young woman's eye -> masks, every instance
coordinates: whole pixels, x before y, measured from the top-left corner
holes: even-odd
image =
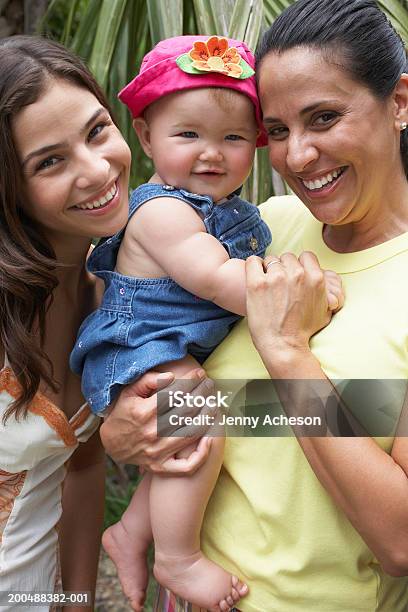
[[[61,159],[55,156],[51,156],[43,160],[36,166],[35,170],[37,171],[46,170],[55,166],[60,160]]]
[[[333,121],[338,117],[338,114],[334,112],[324,112],[322,113],[321,113],[317,116],[316,117],[314,121],[316,125],[320,126],[324,126],[331,123]]]
[[[237,141],[244,139],[239,135],[235,134],[230,134],[225,137],[226,140]]]
[[[288,130],[286,126],[278,126],[274,127],[271,127],[267,128],[267,131],[268,137],[274,140],[282,140],[287,136]]]
[[[94,126],[90,131],[88,135],[88,140],[91,140],[97,137],[104,129],[108,125],[110,125],[106,122],[101,122]]]
[[[198,134],[196,132],[192,131],[184,131],[179,134],[181,137],[191,139],[198,138]]]

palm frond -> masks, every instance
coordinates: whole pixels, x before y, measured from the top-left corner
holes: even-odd
[[[145,181],[152,170],[150,163],[143,155],[133,131],[127,109],[117,101],[117,93],[137,72],[143,57],[158,40],[182,34],[219,34],[245,41],[251,49],[255,49],[259,37],[265,27],[270,25],[282,11],[291,5],[295,0],[71,0],[68,7],[64,0],[51,0],[44,22],[57,11],[63,7],[65,24],[60,39],[86,60],[106,92],[118,118],[121,129],[131,147],[134,161],[131,179],[133,185]],[[253,172],[245,188],[245,196],[256,202],[263,201],[272,191],[269,163],[266,151],[258,151]],[[408,0],[377,0],[380,7],[386,14],[404,40],[408,43]]]
[[[399,0],[377,0],[377,3],[387,16],[392,24],[399,33],[406,44],[408,43],[408,11]]]
[[[205,35],[210,35],[216,33],[218,33],[217,28],[218,24],[213,10],[213,4],[212,0],[193,0],[192,5],[195,14],[198,31],[196,32],[190,32],[191,34],[195,33],[199,33]],[[220,29],[219,33],[221,34],[224,32]]]
[[[151,39],[153,45],[157,44],[160,40],[183,34],[183,0],[146,0]]]

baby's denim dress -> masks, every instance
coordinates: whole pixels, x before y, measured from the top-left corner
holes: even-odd
[[[73,371],[82,376],[82,388],[84,396],[95,413],[101,413],[117,396],[122,386],[136,380],[147,371],[169,361],[182,359],[190,352],[201,364],[228,333],[231,327],[240,317],[186,291],[170,278],[139,278],[124,276],[115,271],[118,250],[124,234],[124,229],[112,237],[101,240],[88,259],[88,270],[104,280],[105,290],[100,307],[85,319],[80,328],[75,346],[71,354],[70,364]],[[129,220],[139,207],[154,198],[173,197],[183,201],[199,212],[208,232],[216,237],[228,251],[230,257],[244,259],[253,254],[263,256],[271,240],[271,233],[255,206],[234,195],[222,203],[215,205],[209,196],[193,194],[167,185],[143,184],[133,192],[130,201]]]

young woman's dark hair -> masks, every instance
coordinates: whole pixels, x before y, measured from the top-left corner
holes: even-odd
[[[256,53],[256,62],[258,71],[264,57],[271,52],[280,53],[298,46],[305,46],[315,48],[324,53],[328,60],[342,66],[355,81],[368,87],[375,96],[384,100],[392,93],[402,73],[408,72],[407,55],[403,41],[374,0],[299,0],[281,13],[261,40]],[[408,177],[408,129],[401,131],[401,150],[403,164]]]
[[[55,390],[57,385],[53,379],[52,364],[42,349],[45,332],[45,315],[51,299],[53,289],[57,286],[56,270],[58,266],[53,250],[36,225],[23,211],[22,204],[24,196],[22,188],[23,178],[21,166],[13,139],[13,120],[24,107],[37,101],[44,92],[52,79],[66,80],[88,90],[109,110],[106,98],[95,80],[81,60],[59,44],[43,38],[26,36],[14,36],[0,40],[0,340],[5,350],[12,368],[21,386],[21,394],[6,413],[6,419],[13,413],[18,417],[27,413],[27,407],[37,391],[41,380]]]

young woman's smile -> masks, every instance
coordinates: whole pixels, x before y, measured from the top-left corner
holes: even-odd
[[[111,181],[109,186],[101,191],[101,193],[96,195],[90,199],[74,205],[72,208],[80,211],[84,211],[90,214],[105,214],[109,208],[110,211],[118,202],[120,195],[120,189],[118,184],[119,180],[119,176],[115,180]]]

